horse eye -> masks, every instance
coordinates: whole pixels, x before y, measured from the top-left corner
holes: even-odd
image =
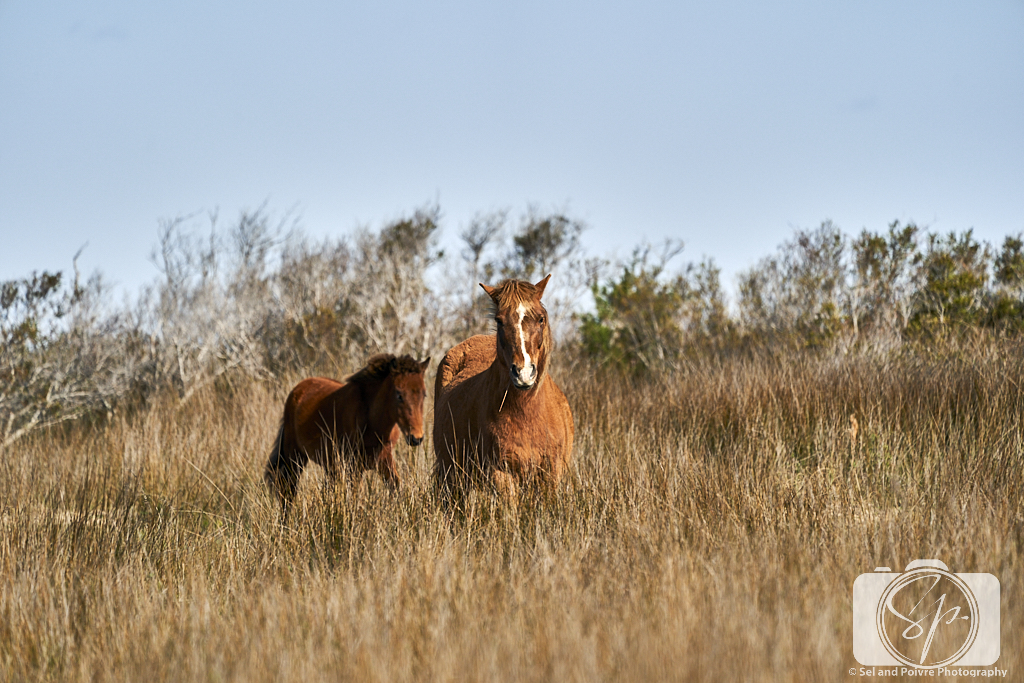
[[[396,397],[398,402],[401,403],[405,400],[404,399],[401,393],[402,392],[396,392]]]
[[[544,316],[540,316],[538,320],[538,323],[542,325],[545,323],[545,319]]]

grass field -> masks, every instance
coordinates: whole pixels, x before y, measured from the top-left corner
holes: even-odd
[[[912,559],[938,557],[954,571],[992,572],[1001,580],[1002,654],[997,665],[1013,680],[1024,680],[1024,556],[1024,401],[1024,345],[982,337],[935,351],[906,349],[886,355],[788,353],[696,362],[673,375],[634,384],[561,357],[554,370],[574,409],[577,436],[572,473],[557,494],[526,497],[513,507],[481,491],[457,511],[442,506],[431,491],[429,446],[399,450],[406,487],[394,498],[370,476],[358,487],[328,487],[314,466],[305,477],[295,513],[284,528],[260,478],[287,391],[298,376],[274,382],[223,382],[181,404],[170,397],[105,422],[32,435],[0,454],[0,680],[184,680],[523,681],[675,680],[852,681],[851,589],[857,575],[881,565],[901,569]]]

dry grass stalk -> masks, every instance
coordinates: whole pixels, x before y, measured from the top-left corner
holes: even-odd
[[[0,485],[0,680],[731,680],[834,681],[852,668],[850,597],[854,577],[877,566],[900,567],[916,557],[940,557],[954,570],[992,572],[1002,583],[1003,670],[1024,672],[1021,649],[1012,646],[1023,620],[1022,353],[1016,344],[993,341],[987,345],[935,355],[754,358],[687,364],[671,377],[635,385],[567,361],[553,370],[571,400],[577,423],[575,466],[558,496],[532,498],[511,509],[478,491],[457,511],[439,505],[430,487],[430,450],[399,450],[407,490],[392,498],[372,479],[355,488],[306,478],[290,525],[282,529],[260,478],[284,395],[296,377],[201,388],[180,411],[172,397],[93,429],[84,424],[29,436],[1,453]]]

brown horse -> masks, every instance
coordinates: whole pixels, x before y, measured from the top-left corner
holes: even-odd
[[[410,446],[419,446],[423,438],[424,374],[430,359],[420,362],[407,355],[398,358],[387,353],[371,357],[366,366],[348,378],[345,383],[322,377],[308,378],[296,385],[286,400],[281,428],[265,469],[265,481],[279,499],[286,514],[296,492],[299,478],[308,460],[320,464],[331,478],[336,478],[343,468],[358,480],[365,470],[375,469],[394,491],[401,486],[392,450],[402,432]]]
[[[556,484],[568,466],[575,434],[571,410],[562,391],[546,373],[552,345],[546,310],[540,301],[551,275],[536,284],[509,279],[495,288],[480,284],[495,304],[496,335],[476,335],[449,350],[439,365],[435,385],[435,418],[433,432],[435,482],[446,491],[480,474],[505,496],[515,493],[519,485],[535,478]]]

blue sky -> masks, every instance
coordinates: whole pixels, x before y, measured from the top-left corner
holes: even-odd
[[[909,219],[942,231],[969,229],[992,242],[1024,230],[1024,1],[790,2],[311,2],[0,2],[0,281],[39,269],[69,268],[72,255],[88,241],[82,264],[131,290],[157,274],[147,259],[160,219],[218,208],[225,220],[266,201],[278,215],[294,207],[311,235],[341,234],[396,217],[430,201],[441,203],[449,241],[477,211],[537,206],[566,209],[589,224],[586,245],[592,254],[625,256],[640,239],[682,238],[687,260],[712,255],[730,278],[800,228],[831,218],[848,233]]]

